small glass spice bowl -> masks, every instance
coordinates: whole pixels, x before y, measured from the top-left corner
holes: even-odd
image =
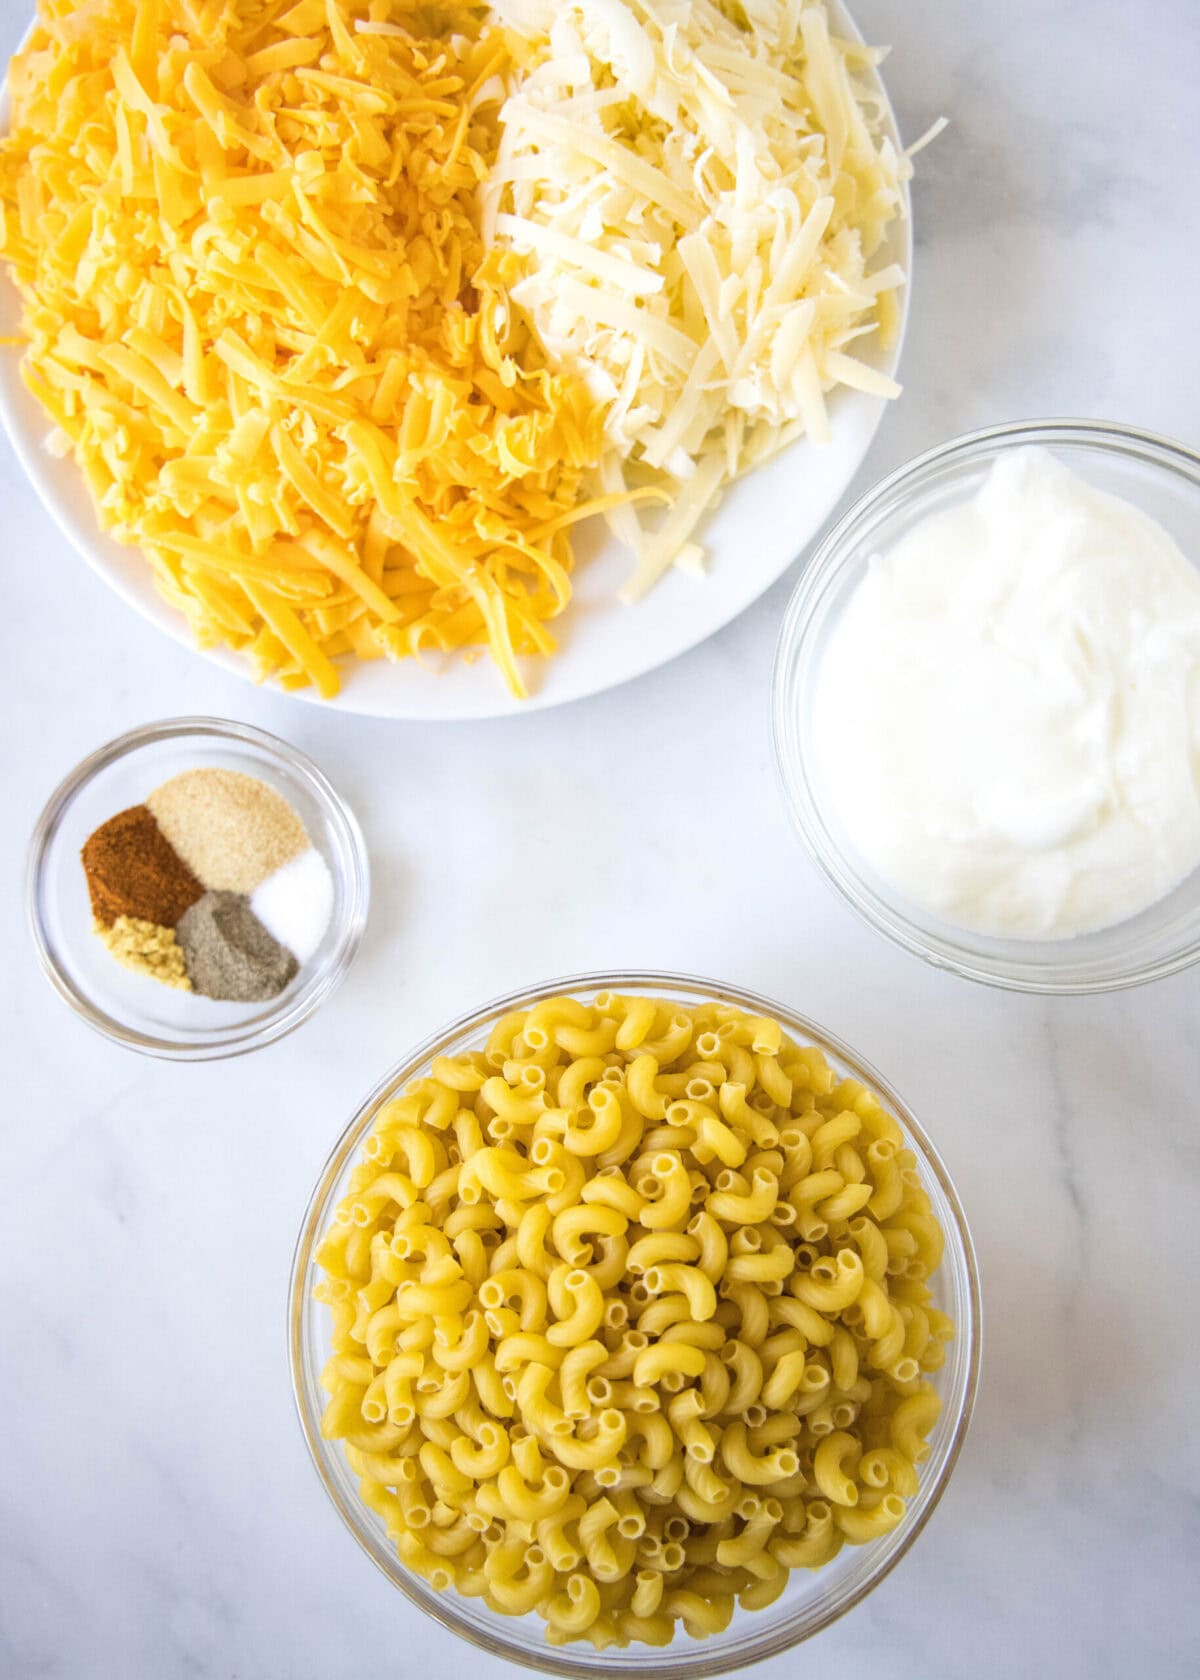
[[[288,743],[246,724],[211,718],[168,719],[136,729],[99,748],[72,771],[50,797],[34,830],[28,859],[27,900],[31,933],[42,967],[57,991],[91,1027],[123,1046],[147,1055],[176,1060],[210,1060],[243,1054],[276,1041],[300,1026],[340,984],[360,945],[369,901],[369,870],[365,844],[355,817],[316,765]],[[199,768],[226,769],[258,778],[290,802],[329,869],[333,885],[332,914],[317,949],[279,995],[263,1003],[222,1002],[175,989],[122,967],[95,934],[80,849],[95,828],[117,813],[141,802],[161,783],[180,772]]]

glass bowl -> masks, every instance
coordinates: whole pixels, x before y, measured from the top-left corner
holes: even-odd
[[[1077,420],[1019,422],[963,436],[917,457],[872,488],[825,536],[802,573],[785,615],[774,667],[772,701],[775,756],[787,803],[803,842],[822,871],[861,918],[902,948],[960,976],[1020,992],[1091,993],[1131,986],[1176,972],[1200,958],[1200,869],[1140,915],[1094,933],[1054,940],[1003,938],[961,929],[905,899],[860,856],[839,823],[822,778],[813,737],[814,698],[823,655],[833,628],[874,555],[889,549],[921,520],[975,493],[997,457],[1012,449],[1040,444],[1098,489],[1127,500],[1161,523],[1192,562],[1200,566],[1200,455],[1178,443],[1116,424]]]
[[[28,855],[27,896],[30,929],[43,969],[57,991],[89,1025],[119,1044],[142,1053],[175,1060],[207,1060],[242,1054],[264,1046],[293,1031],[336,989],[356,954],[365,925],[369,894],[369,872],[364,840],[354,816],[320,770],[307,757],[282,740],[245,724],[209,718],[180,718],[143,726],[101,747],[76,767],[52,794],[36,825]],[[79,849],[95,827],[116,813],[139,802],[170,776],[197,767],[230,769],[258,777],[291,802],[331,872],[334,894],[330,922],[316,951],[279,996],[261,1004],[222,1002],[175,990],[120,966],[95,935]]]
[[[905,1104],[879,1075],[838,1039],[773,1000],[713,981],[668,973],[587,973],[556,980],[499,999],[443,1029],[412,1050],[369,1094],[334,1147],[310,1200],[294,1254],[288,1308],[288,1333],[293,1383],[299,1418],[314,1465],[342,1520],[373,1562],[403,1594],[447,1629],[482,1649],[543,1673],[582,1677],[652,1676],[659,1680],[688,1680],[740,1670],[744,1665],[784,1652],[822,1629],[862,1600],[901,1559],[924,1527],[943,1492],[963,1444],[978,1381],[981,1338],[979,1283],[972,1242],[956,1191],[937,1153]],[[789,1033],[822,1049],[834,1066],[870,1086],[896,1117],[920,1163],[922,1181],[945,1235],[945,1258],[931,1282],[937,1306],[952,1315],[958,1328],[942,1369],[932,1379],[942,1399],[942,1413],[930,1438],[931,1454],[920,1469],[920,1486],[897,1530],[867,1545],[846,1547],[820,1571],[793,1570],[785,1594],[767,1609],[737,1613],[726,1632],[695,1642],[680,1630],[670,1648],[637,1645],[598,1652],[586,1646],[548,1647],[540,1620],[532,1615],[517,1619],[494,1614],[475,1599],[438,1593],[400,1564],[381,1519],[363,1503],[340,1443],[323,1440],[319,1424],[326,1399],[318,1378],[330,1350],[328,1309],[311,1298],[320,1274],[313,1257],[379,1109],[437,1056],[451,1056],[483,1045],[494,1022],[507,1012],[562,993],[586,999],[605,989],[695,1003],[713,1000],[777,1018]]]

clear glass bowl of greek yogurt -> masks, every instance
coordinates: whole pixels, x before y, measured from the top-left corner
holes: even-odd
[[[1176,442],[1108,422],[1060,420],[1020,422],[957,438],[920,456],[876,485],[826,534],[800,578],[786,613],[775,661],[772,702],[775,754],[790,812],[808,852],[852,908],[875,929],[914,955],[964,977],[1019,991],[1082,994],[1128,987],[1177,972],[1200,958],[1200,868],[1192,868],[1151,903],[1091,932],[1055,926],[1016,935],[941,912],[881,871],[851,834],[867,835],[864,800],[849,821],[829,726],[828,656],[841,657],[850,645],[837,632],[878,556],[892,556],[925,522],[962,508],[1014,466],[1015,452],[1039,449],[1092,490],[1128,504],[1163,530],[1194,569],[1200,566],[1200,454]],[[1054,758],[1036,728],[1041,711],[1031,709],[1029,760],[1041,776],[1019,818],[1032,825],[1028,848],[1053,850],[1053,868],[1095,870],[1099,853],[1082,843],[1073,849],[1062,837],[1088,834],[1109,795],[1105,790],[1046,786],[1045,771]],[[1200,679],[1183,681],[1172,697],[1175,769],[1187,762],[1179,731],[1192,730],[1191,769],[1162,808],[1164,821],[1200,821]],[[980,686],[973,682],[968,706],[932,730],[940,751],[952,740],[960,767],[970,761],[973,727],[978,729],[978,763],[996,763],[993,731],[980,725]],[[1157,868],[1154,801],[1140,801],[1135,814],[1146,830],[1146,869]],[[1057,570],[1087,587],[1088,546],[1083,542]],[[1121,678],[1118,670],[1108,713],[1115,739],[1124,741]],[[895,783],[877,807],[879,823],[894,823]],[[1135,835],[1124,862],[1127,883],[1140,867]],[[1022,775],[1019,760],[1007,764],[1007,794]],[[852,664],[840,658],[845,682],[856,681]],[[961,659],[961,644],[948,640],[948,657]],[[1068,740],[1070,766],[1085,762]],[[1141,606],[1134,598],[1120,608],[1137,616]],[[919,836],[910,805],[902,820]],[[997,703],[1005,706],[1011,695],[999,685]],[[913,782],[914,801],[928,790]],[[1014,826],[1009,798],[1004,821]],[[1109,596],[1118,587],[1105,575]],[[1104,763],[1094,752],[1086,763]]]

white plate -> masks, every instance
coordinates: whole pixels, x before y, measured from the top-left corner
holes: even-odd
[[[523,661],[531,698],[513,701],[486,655],[469,664],[457,657],[402,661],[340,662],[343,691],[329,704],[346,712],[404,719],[450,720],[495,716],[552,706],[600,692],[653,669],[695,646],[732,620],[784,573],[820,530],[863,461],[886,406],[885,401],[841,387],[830,400],[831,442],[818,448],[802,440],[727,490],[721,505],[700,530],[710,569],[703,579],[671,572],[637,606],[623,607],[616,595],[632,566],[632,557],[613,540],[599,518],[578,527],[573,597],[565,614],[552,627],[561,647],[553,659]],[[71,461],[56,459],[44,447],[49,427],[44,414],[19,377],[17,355],[0,351],[0,415],[17,457],[52,519],[81,556],[128,604],[179,642],[194,647],[186,621],[157,594],[149,567],[137,553],[100,532],[83,479]],[[16,332],[20,315],[17,291],[7,278],[0,285],[0,333]],[[911,211],[906,193],[905,214],[888,257],[911,271]],[[909,301],[905,286],[897,343],[873,362],[889,375],[897,369]],[[249,679],[250,663],[229,650],[213,649],[203,655]],[[843,6],[831,0],[830,17],[844,34],[859,35]],[[886,132],[900,146],[894,113],[887,104]],[[8,129],[7,87],[0,95],[0,130]],[[313,691],[298,690],[295,697],[313,700]]]

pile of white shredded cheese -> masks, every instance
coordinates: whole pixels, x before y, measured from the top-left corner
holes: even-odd
[[[501,150],[484,194],[484,238],[525,261],[510,297],[531,323],[553,364],[581,375],[606,406],[607,454],[600,472],[605,493],[657,483],[669,493],[670,507],[650,522],[625,502],[608,514],[616,534],[638,557],[624,597],[636,599],[671,565],[700,570],[704,558],[692,535],[724,484],[802,434],[817,444],[830,436],[825,397],[838,384],[891,398],[899,387],[853,352],[857,339],[894,332],[902,270],[882,254],[912,167],[882,131],[883,108],[867,76],[881,54],[831,35],[822,0],[745,0],[739,5],[702,0],[497,0],[494,11],[533,45],[503,109]]]

